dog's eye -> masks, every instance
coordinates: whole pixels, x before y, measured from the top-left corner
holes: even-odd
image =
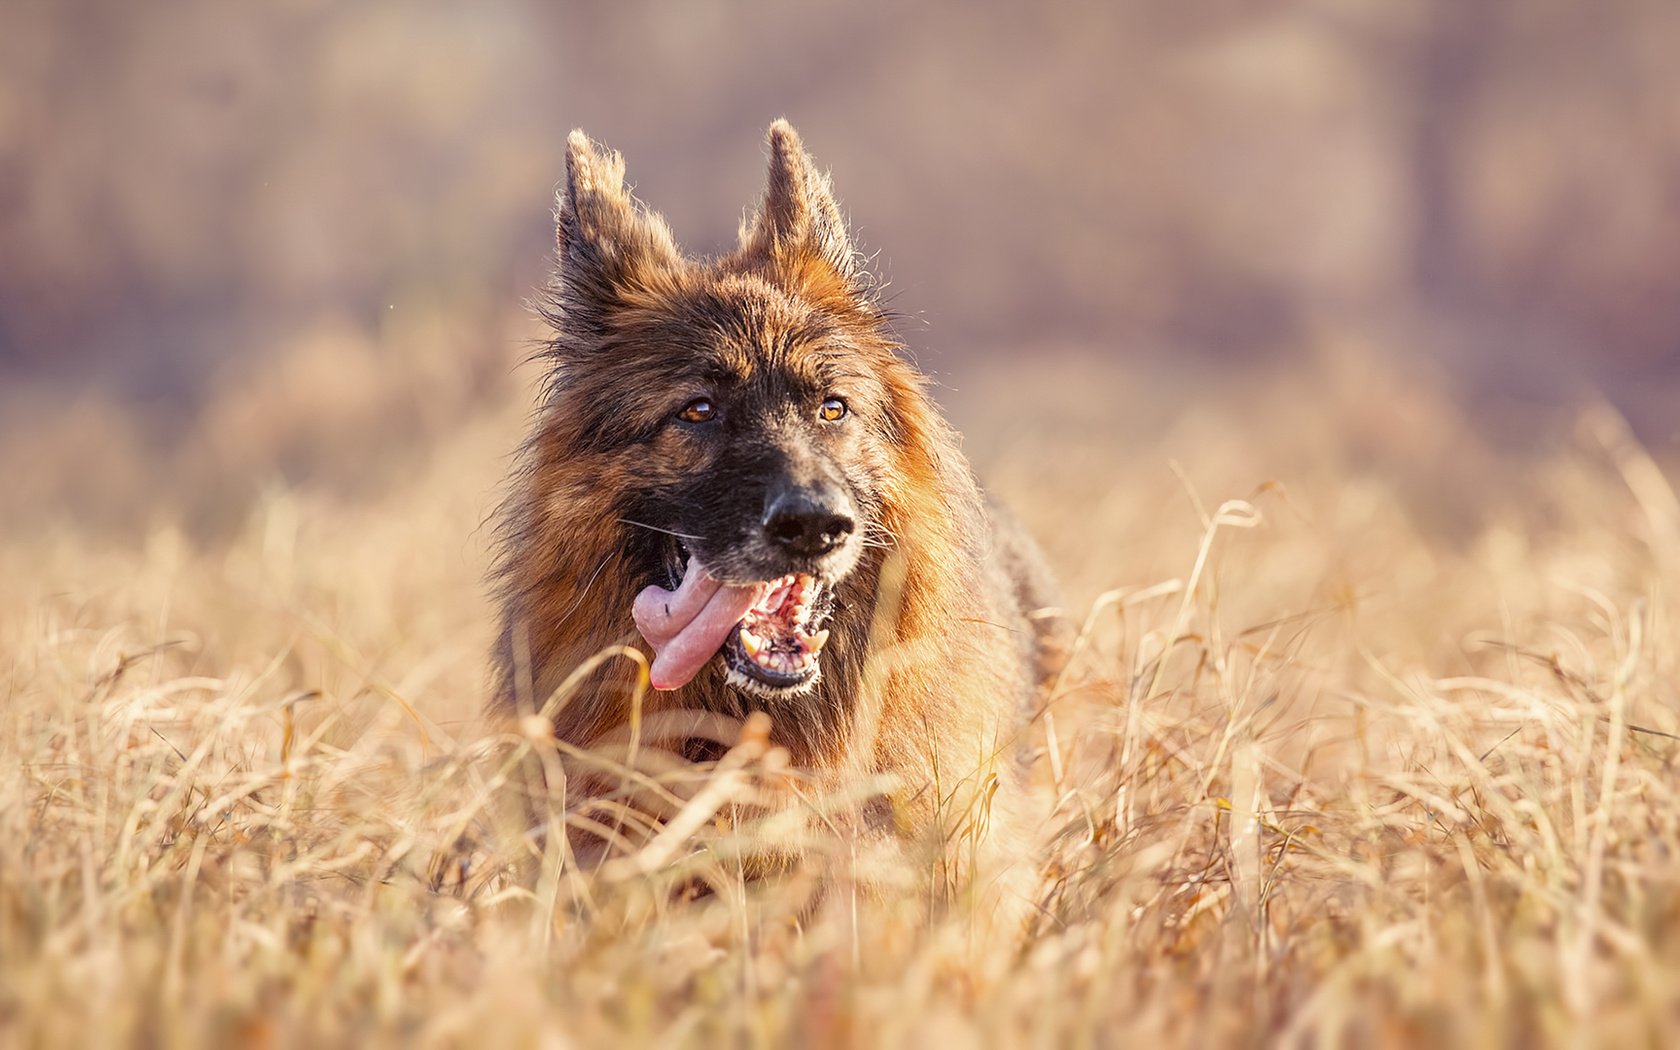
[[[832,397],[825,400],[820,407],[819,412],[820,416],[824,421],[833,422],[839,421],[847,414],[848,410],[846,403],[839,398]]]
[[[716,410],[714,403],[709,398],[696,398],[687,404],[679,413],[677,418],[690,423],[702,423],[715,418]]]

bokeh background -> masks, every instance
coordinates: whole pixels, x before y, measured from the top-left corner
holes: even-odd
[[[1680,4],[1673,0],[1125,0],[1083,3],[292,0],[0,0],[0,1047],[112,1045],[1044,1045],[1669,1046],[1680,1007],[1680,451]],[[968,904],[929,930],[919,909],[856,907],[849,880],[935,875],[819,834],[809,856],[837,889],[822,909],[745,886],[679,905],[746,842],[697,809],[701,854],[602,879],[565,870],[556,843],[525,834],[532,812],[562,816],[546,731],[484,716],[495,611],[484,587],[489,518],[542,377],[528,359],[543,331],[525,304],[547,278],[566,133],[576,126],[625,153],[633,185],[695,253],[724,251],[763,184],[765,128],[780,115],[799,127],[888,283],[900,333],[964,434],[964,452],[1048,549],[1082,644],[1031,730],[1043,792],[1043,920],[1023,950],[967,951]],[[741,798],[735,766],[699,797]],[[772,817],[777,856],[800,837]]]
[[[1398,475],[1445,529],[1476,513],[1478,448],[1500,458],[1567,439],[1578,408],[1605,398],[1661,460],[1680,450],[1680,7],[1666,0],[1370,0],[1360,3],[897,4],[860,0],[783,4],[275,2],[13,0],[0,35],[0,472],[7,477],[0,521],[62,520],[120,533],[165,517],[206,535],[240,524],[253,497],[276,486],[388,486],[476,414],[527,406],[535,376],[518,365],[540,333],[522,304],[545,278],[565,132],[578,125],[626,154],[636,193],[666,215],[689,251],[724,251],[761,185],[765,125],[786,114],[835,179],[859,240],[889,282],[904,338],[941,387],[981,462],[1019,427],[1082,421],[1065,439],[1101,452],[1135,445],[1200,409],[1239,446],[1256,432],[1301,451],[1336,445],[1358,468]],[[1072,418],[1034,410],[1061,397],[1090,405]],[[1329,405],[1340,414],[1318,429],[1300,421]]]

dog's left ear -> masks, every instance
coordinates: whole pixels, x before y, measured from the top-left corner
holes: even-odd
[[[846,292],[857,295],[867,290],[868,276],[858,252],[853,248],[826,174],[817,169],[795,130],[784,118],[772,123],[768,135],[770,154],[768,185],[761,209],[741,228],[741,254],[748,262],[766,264],[781,277],[795,285],[809,288],[817,281],[831,286],[837,277]]]

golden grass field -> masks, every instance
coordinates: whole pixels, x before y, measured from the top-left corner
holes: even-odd
[[[980,923],[962,908],[930,921],[911,904],[853,893],[854,876],[914,882],[923,872],[863,872],[843,841],[810,843],[833,889],[810,911],[799,883],[747,884],[729,874],[737,841],[775,828],[725,828],[712,816],[776,774],[776,756],[749,738],[682,811],[682,831],[636,862],[581,876],[510,816],[554,747],[540,734],[482,721],[491,615],[483,593],[489,514],[530,394],[511,390],[399,435],[406,448],[369,483],[215,481],[256,491],[225,530],[188,527],[169,496],[125,533],[52,508],[53,491],[131,490],[135,446],[95,408],[3,456],[33,501],[0,547],[0,1045],[198,1045],[608,1046],[1650,1045],[1673,1041],[1680,1010],[1680,648],[1680,504],[1660,468],[1608,408],[1586,405],[1541,445],[1495,448],[1430,380],[1376,367],[1357,347],[1331,347],[1299,375],[1147,383],[1056,357],[1034,366],[942,363],[940,378],[978,469],[1039,533],[1063,577],[1081,642],[1052,705],[1051,749],[1039,766],[1043,842],[1020,844],[1043,868],[1036,921],[1019,949],[973,936]],[[388,427],[310,435],[326,461],[373,458]],[[323,390],[300,381],[269,426]],[[263,459],[242,452],[212,432],[218,453],[237,466]],[[672,889],[698,876],[716,892],[684,901]],[[414,405],[390,394],[377,410],[412,417]]]

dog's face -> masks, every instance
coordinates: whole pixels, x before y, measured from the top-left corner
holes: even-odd
[[[635,427],[650,470],[629,497],[626,516],[638,529],[662,529],[658,543],[639,547],[649,581],[675,589],[693,558],[724,584],[776,583],[769,597],[743,620],[720,650],[731,684],[762,697],[809,689],[819,677],[825,623],[841,588],[877,532],[878,481],[887,459],[881,386],[856,368],[842,321],[752,280],[706,281],[687,305],[709,322],[682,340],[670,333],[648,345],[650,386]]]
[[[621,189],[622,162],[574,135],[560,222],[562,263],[555,305],[557,383],[572,418],[573,447],[598,455],[615,491],[626,555],[645,583],[676,590],[695,560],[723,585],[767,585],[764,597],[723,637],[717,653],[730,685],[766,700],[809,691],[820,678],[826,624],[868,549],[891,541],[878,516],[896,437],[892,375],[902,366],[868,295],[823,176],[815,174],[790,128],[772,128],[771,188],[737,255],[700,263],[680,257],[659,219],[634,205]]]

